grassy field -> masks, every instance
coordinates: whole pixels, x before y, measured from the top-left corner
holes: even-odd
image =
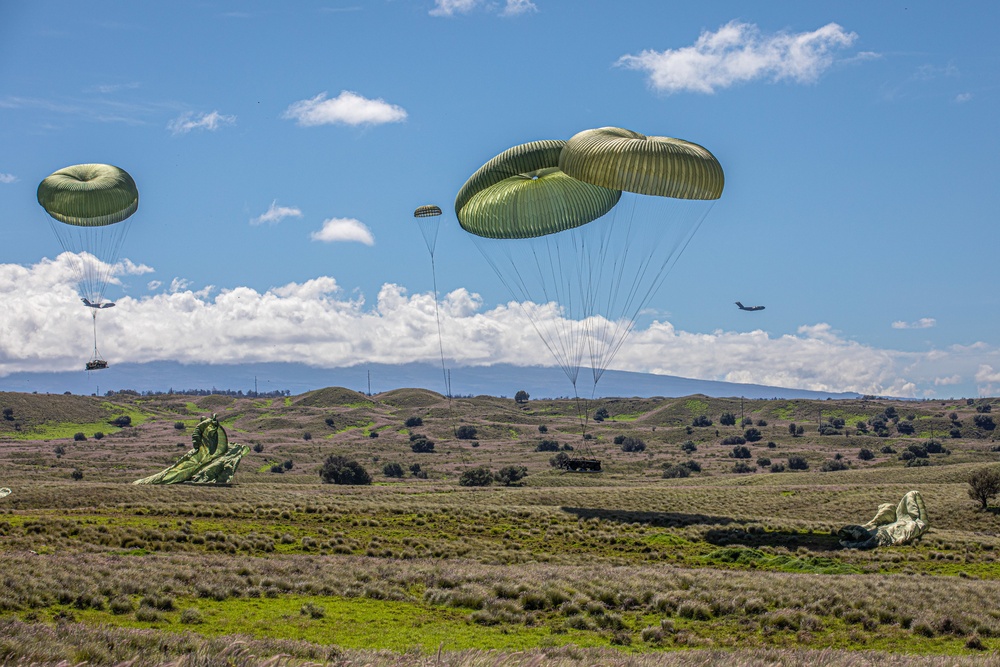
[[[188,665],[327,663],[345,665],[664,665],[668,664],[815,665],[1000,664],[1000,512],[980,509],[968,496],[967,474],[1000,460],[989,400],[951,402],[752,400],[689,397],[674,399],[606,399],[589,406],[608,417],[583,427],[573,401],[515,401],[490,397],[447,399],[427,390],[398,390],[370,397],[339,387],[286,398],[118,394],[101,397],[0,393],[0,485],[13,489],[0,503],[0,661],[4,664],[114,664],[126,661]],[[161,470],[187,451],[193,424],[216,411],[233,440],[251,446],[231,487],[133,486],[129,482]],[[840,548],[834,534],[844,524],[866,522],[882,502],[894,503],[913,488],[924,496],[933,528],[915,545],[864,551]],[[331,453],[353,458],[372,474],[370,486],[323,485],[318,471]],[[527,475],[513,486],[466,487],[458,483],[463,471],[522,466]],[[566,456],[600,458],[601,473],[569,473],[552,466],[553,451],[538,451],[541,442],[553,440]],[[410,435],[423,434],[435,443],[432,453],[411,452]],[[386,477],[383,467],[400,463],[404,477]],[[462,426],[476,429],[471,438],[454,437]],[[624,452],[623,437],[645,446]],[[753,427],[761,439],[738,443]],[[736,424],[720,425],[723,413],[735,415]]]

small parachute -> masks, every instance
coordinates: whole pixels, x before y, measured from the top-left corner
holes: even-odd
[[[97,351],[96,311],[113,306],[113,302],[104,300],[106,289],[112,277],[112,272],[129,231],[132,216],[138,208],[138,190],[132,177],[122,169],[108,164],[78,164],[61,169],[46,177],[38,186],[37,201],[49,215],[50,227],[65,252],[73,253],[77,257],[79,290],[84,304],[91,308],[94,321],[94,354],[86,370],[96,370],[108,367]]]
[[[451,392],[450,373],[446,367],[443,346],[443,337],[438,302],[438,291],[436,281],[435,252],[440,220],[442,209],[436,205],[422,205],[415,209],[413,215],[417,222],[429,253],[431,262],[435,316],[438,333],[440,358],[444,382],[445,394],[448,398],[450,407]]]

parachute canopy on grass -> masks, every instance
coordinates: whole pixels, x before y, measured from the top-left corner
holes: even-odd
[[[558,165],[569,176],[591,184],[638,194],[686,199],[711,200],[721,197],[724,185],[724,173],[718,160],[703,146],[679,139],[657,136],[647,136],[623,128],[605,127],[580,132],[572,137],[560,153]]]
[[[470,177],[456,197],[456,213],[463,229],[480,237],[499,239],[524,239],[552,234],[583,225],[601,217],[613,208],[621,196],[620,191],[586,183],[567,176],[558,167],[559,154],[565,142],[549,140],[532,142],[510,148],[488,162]]]
[[[134,213],[138,206],[138,192],[135,182],[127,172],[115,166],[104,164],[78,164],[60,169],[44,179],[38,187],[37,196],[38,202],[50,216],[63,223],[81,227],[99,227],[122,222]]]

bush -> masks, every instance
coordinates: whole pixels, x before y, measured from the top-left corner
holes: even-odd
[[[284,474],[284,467],[280,464],[275,464],[270,467],[269,472],[277,474]]]
[[[736,424],[736,418],[734,414],[730,412],[724,412],[720,417],[720,424],[724,426],[731,426]]]
[[[74,441],[85,441],[87,440],[86,435],[82,432],[76,432],[73,437]]]
[[[423,421],[421,417],[417,416],[410,416],[405,422],[405,427],[409,428],[418,427],[423,425]]]
[[[773,441],[769,441],[767,444],[767,448],[773,449],[777,448],[777,443]]]
[[[768,468],[771,464],[771,460],[766,457],[759,457],[756,461],[757,466],[761,468]]]
[[[979,502],[981,510],[986,510],[990,501],[998,495],[1000,495],[1000,470],[993,468],[979,468],[968,475],[967,480],[969,485],[968,494],[970,498]]]
[[[741,459],[749,459],[752,455],[750,449],[745,446],[735,446],[729,456],[732,458]]]
[[[379,435],[378,431],[370,431],[368,436],[370,439],[374,439],[379,437]]]
[[[770,471],[773,473],[777,473],[784,472],[785,469],[785,465],[779,462],[774,462],[770,467]]]
[[[329,417],[325,418],[325,424],[329,427],[334,427],[335,423],[335,421],[333,417]]]
[[[924,448],[929,454],[948,453],[947,449],[943,447],[942,443],[935,440],[929,440],[924,443]]]
[[[434,451],[434,442],[429,439],[425,436],[421,434],[412,434],[410,437],[410,448],[415,453],[430,453]]]
[[[755,471],[757,468],[743,461],[739,461],[733,466],[732,472],[742,474],[751,473]]]
[[[898,433],[905,435],[909,435],[914,434],[915,430],[914,426],[910,423],[905,421],[900,421],[897,425],[897,429]]]
[[[258,442],[254,444],[252,449],[256,453],[262,453],[264,450],[264,445]]]
[[[869,461],[875,458],[874,453],[870,449],[866,448],[861,448],[858,454],[858,459],[864,461]]]
[[[551,467],[560,468],[570,457],[564,452],[560,452],[549,459],[549,463]]]
[[[991,431],[995,429],[996,425],[992,417],[985,414],[976,414],[973,418],[974,424],[979,428],[987,431]]]
[[[183,421],[176,421],[174,424],[174,429],[177,430],[185,430],[185,425]]]
[[[693,420],[692,425],[696,427],[710,427],[713,423],[708,417],[704,415],[700,415]]]
[[[311,441],[312,437],[311,433],[307,431],[303,433],[303,440],[307,441]]]
[[[293,467],[293,461],[290,459],[283,461],[282,465],[285,470],[291,470]]]
[[[319,473],[323,482],[342,485],[371,485],[371,476],[358,462],[339,455],[330,455],[324,463]]]
[[[388,463],[383,466],[383,475],[392,478],[402,478],[404,475],[404,471],[402,465],[396,462]]]
[[[456,430],[455,434],[457,439],[466,440],[471,440],[476,438],[477,434],[477,430],[474,426],[468,425],[461,425]]]
[[[78,481],[82,479],[84,475],[81,469],[77,468],[73,468],[75,469],[71,472],[71,479]]]
[[[124,428],[125,427],[131,426],[131,417],[127,415],[122,415],[110,421],[112,425]]]
[[[487,466],[480,466],[475,468],[469,469],[463,472],[459,480],[459,485],[467,487],[481,487],[490,486],[493,482],[493,476],[490,470]]]
[[[820,469],[821,472],[826,472],[846,470],[850,467],[848,465],[844,460],[832,459],[824,462]]]
[[[516,403],[520,404],[527,403],[530,397],[527,391],[520,390],[515,393],[514,399]]]
[[[61,445],[56,445],[53,450],[54,453],[58,458],[66,454],[66,449]]]
[[[602,407],[595,411],[592,419],[596,422],[602,422],[610,417],[609,413],[607,409]]]
[[[741,436],[737,435],[733,435],[727,437],[723,439],[721,444],[725,446],[734,445],[743,445],[746,443],[746,439]]]
[[[644,441],[638,438],[630,436],[625,436],[621,444],[621,448],[623,452],[640,452],[646,450],[646,445]]]
[[[695,443],[690,440],[686,440],[681,446],[682,451],[690,454],[697,451],[697,447]]]
[[[13,408],[9,407],[3,408],[3,416],[5,420],[10,421],[14,421]]]
[[[749,428],[745,430],[744,435],[746,441],[751,442],[757,442],[762,440],[762,434],[760,430],[756,428]]]
[[[884,445],[880,450],[881,453],[886,454],[895,454],[896,450],[892,447],[889,445]]]
[[[545,439],[539,442],[536,446],[535,451],[543,452],[548,451],[559,451],[560,447],[559,443],[554,440]]]
[[[769,424],[766,420],[762,419],[758,419],[756,423],[756,426],[761,427],[765,427]]]
[[[686,467],[693,472],[701,472],[702,468],[701,468],[700,464],[693,460],[689,460],[680,464],[685,467]]]
[[[104,435],[102,431],[96,431],[93,436],[95,440],[99,440],[103,439]]]
[[[496,481],[504,486],[511,486],[516,484],[527,475],[527,469],[523,466],[505,466],[498,471],[494,477]]]
[[[687,466],[681,465],[671,465],[664,469],[663,478],[685,478],[690,477],[691,471]]]
[[[544,434],[548,432],[548,430],[547,426],[543,424],[538,426],[538,432],[542,434]]]
[[[961,430],[958,428],[954,428],[949,431],[949,436],[954,439],[961,438]]]
[[[808,463],[804,457],[800,456],[790,456],[788,459],[787,467],[792,470],[807,470],[809,467]]]

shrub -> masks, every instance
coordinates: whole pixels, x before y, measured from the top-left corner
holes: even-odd
[[[312,437],[311,433],[307,431],[303,433],[303,440],[307,441],[311,441]]]
[[[75,469],[71,472],[71,479],[78,481],[82,479],[84,475],[81,469],[77,468],[73,468]]]
[[[603,407],[601,407],[594,412],[593,419],[596,422],[602,422],[610,417],[609,413],[607,409]]]
[[[430,453],[434,451],[434,442],[429,439],[425,436],[421,434],[412,434],[410,437],[410,448],[415,453]]]
[[[646,445],[644,441],[638,438],[630,436],[626,436],[621,443],[621,448],[623,452],[640,452],[646,450]]]
[[[371,485],[371,476],[358,462],[339,455],[330,455],[324,463],[319,473],[323,482],[342,485]]]
[[[515,394],[514,399],[516,403],[521,404],[528,402],[530,396],[527,391],[522,390],[518,390]]]
[[[333,417],[327,417],[325,420],[325,424],[329,427],[334,427],[335,421]]]
[[[790,456],[787,463],[787,467],[792,470],[807,470],[809,467],[808,463],[804,457],[800,456]]]
[[[685,478],[690,476],[691,471],[687,466],[681,465],[671,465],[664,469],[663,478]]]
[[[765,427],[769,424],[766,420],[762,419],[758,419],[756,423],[756,426],[761,427]]]
[[[562,466],[570,457],[564,452],[560,452],[549,459],[550,466],[558,468]]]
[[[284,467],[280,464],[275,464],[270,467],[269,472],[277,474],[284,474]]]
[[[536,446],[535,451],[543,452],[548,451],[559,451],[560,447],[559,443],[554,440],[545,439],[539,442]]]
[[[73,437],[74,441],[85,441],[87,440],[86,435],[82,432],[76,432]]]
[[[979,428],[990,432],[996,428],[996,424],[991,416],[984,414],[976,414],[973,418],[974,424]]]
[[[388,463],[383,466],[383,472],[384,476],[394,478],[402,478],[404,475],[404,470],[401,464],[396,462]]]
[[[736,418],[734,414],[730,412],[723,412],[719,420],[721,425],[726,426],[731,426],[736,424]]]
[[[884,445],[880,450],[881,453],[886,454],[895,454],[896,450],[892,447],[889,445]]]
[[[523,466],[505,466],[498,471],[494,477],[496,481],[504,486],[511,486],[517,483],[527,475],[527,469]]]
[[[370,431],[368,436],[370,439],[374,439],[379,437],[379,435],[378,431],[371,430],[373,431]]]
[[[772,441],[770,441],[767,443],[767,447],[771,449],[773,449],[777,448],[777,443]]]
[[[771,464],[771,460],[766,457],[759,457],[756,461],[757,466],[763,468],[768,468]]]
[[[260,443],[255,443],[253,446],[253,451],[257,453],[262,453],[264,450],[264,446]]]
[[[944,448],[942,444],[935,440],[929,440],[924,443],[924,448],[929,454],[946,453],[948,450]]]
[[[183,610],[180,616],[180,622],[183,624],[200,624],[204,622],[203,616],[197,608],[190,607]]]
[[[183,421],[175,421],[173,426],[175,430],[185,430],[185,425]]]
[[[870,449],[866,448],[861,448],[858,454],[858,459],[864,461],[868,461],[874,459],[875,455]]]
[[[423,421],[421,417],[417,416],[410,416],[405,422],[405,427],[409,428],[418,427],[423,425]]]
[[[697,447],[695,443],[691,440],[686,440],[681,446],[681,450],[689,454],[693,453],[697,451]]]
[[[66,451],[65,449],[62,445],[59,445],[55,446],[53,451],[57,457],[61,457],[61,456],[65,455]]]
[[[954,428],[949,431],[949,436],[954,439],[961,438],[961,430],[958,428]]]
[[[481,487],[490,486],[493,482],[493,476],[490,470],[487,466],[479,466],[464,471],[460,477],[459,482],[460,486],[473,487]]]
[[[745,430],[744,435],[746,441],[751,442],[757,442],[762,440],[762,434],[760,430],[756,428],[749,428]]]
[[[700,415],[693,420],[692,425],[696,427],[710,427],[713,423],[708,417],[704,415]]]
[[[3,408],[3,416],[5,420],[10,421],[14,421],[13,408],[9,407]]]
[[[285,470],[291,470],[293,467],[293,461],[290,459],[283,461],[282,465]]]
[[[741,474],[750,473],[754,472],[757,468],[743,461],[739,461],[733,466],[732,472]]]
[[[998,495],[1000,495],[1000,471],[995,468],[980,468],[970,473],[966,479],[969,485],[968,494],[970,498],[979,502],[981,510],[987,509],[989,502]]]
[[[548,430],[547,426],[543,424],[538,426],[538,432],[542,434],[544,434],[548,432]]]
[[[702,468],[701,468],[700,464],[693,460],[685,461],[681,465],[686,467],[693,472],[701,472]]]
[[[729,455],[731,458],[742,459],[749,459],[752,455],[750,449],[745,446],[735,446]]]
[[[774,462],[770,467],[770,471],[773,473],[777,473],[784,472],[785,469],[785,465],[779,462]]]
[[[455,434],[457,439],[466,440],[471,440],[476,438],[477,434],[477,430],[474,426],[468,425],[461,425],[456,430]]]
[[[912,435],[915,431],[914,427],[910,422],[902,421],[897,424],[897,431],[901,434],[906,435]]]
[[[104,435],[102,431],[96,431],[93,436],[95,440],[99,440],[103,439]]]
[[[839,471],[848,469],[849,467],[845,461],[836,459],[828,460],[823,463],[820,469],[821,472]]]
[[[127,415],[122,415],[115,418],[109,422],[113,425],[124,428],[125,427],[131,426],[131,417]]]

